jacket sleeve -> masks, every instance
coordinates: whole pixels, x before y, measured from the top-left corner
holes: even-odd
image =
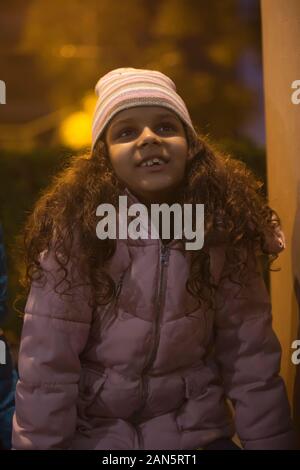
[[[215,321],[215,352],[217,361],[220,366],[226,395],[232,402],[234,409],[236,430],[244,449],[284,449],[295,448],[295,438],[290,415],[290,410],[284,382],[279,375],[281,355],[281,350],[279,342],[272,328],[272,316],[270,298],[263,279],[257,267],[257,260],[254,252],[247,252],[246,256],[248,279],[243,288],[225,276],[226,267],[225,263],[217,294],[217,309]]]
[[[14,449],[26,449],[30,450],[47,449],[65,449],[69,448],[76,425],[76,403],[78,392],[78,385],[81,366],[79,356],[85,346],[89,331],[91,319],[91,310],[88,306],[89,292],[87,287],[75,281],[75,276],[72,275],[72,287],[71,291],[62,296],[54,291],[54,287],[57,281],[57,266],[50,254],[42,253],[41,264],[45,271],[44,281],[33,281],[26,304],[19,356],[19,379],[16,389],[16,408],[13,420],[12,444]]]

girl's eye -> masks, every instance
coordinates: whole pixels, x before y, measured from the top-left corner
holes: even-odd
[[[133,131],[133,129],[129,128],[127,128],[122,130],[118,133],[117,137],[122,138],[122,137],[126,137],[132,133]]]
[[[159,129],[163,129],[169,131],[174,131],[175,129],[174,125],[173,125],[170,123],[164,123],[160,125],[159,128]]]
[[[136,131],[132,128],[124,128],[117,133],[116,138],[127,138],[131,136]],[[173,132],[176,130],[175,126],[171,123],[161,123],[156,129],[162,132]]]

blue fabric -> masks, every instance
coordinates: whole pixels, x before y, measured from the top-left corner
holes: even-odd
[[[5,449],[10,449],[11,447],[12,419],[15,407],[15,395],[16,383],[18,379],[18,374],[14,367],[7,343],[4,336],[0,332],[0,346],[1,352],[5,352],[4,357],[1,357],[0,364],[0,448]],[[3,242],[2,229],[0,224],[0,322],[2,322],[7,312],[6,304],[7,296],[7,278],[5,252]]]
[[[15,393],[16,383],[18,379],[18,375],[17,372],[13,366],[12,359],[4,336],[0,336],[0,341],[5,344],[5,364],[0,363],[0,447],[6,449],[10,449],[11,447],[12,419],[15,407]]]

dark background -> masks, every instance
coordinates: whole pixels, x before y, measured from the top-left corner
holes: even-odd
[[[17,345],[21,326],[17,311],[18,305],[13,303],[19,293],[18,279],[21,261],[15,253],[16,236],[21,234],[24,221],[41,191],[64,162],[68,155],[88,150],[90,142],[90,123],[95,102],[94,87],[98,79],[109,70],[119,67],[135,67],[161,70],[175,81],[179,93],[185,101],[197,129],[221,149],[246,162],[262,180],[266,180],[260,17],[259,0],[253,0],[146,0],[67,0],[63,2],[56,0],[12,0],[1,3],[0,26],[0,79],[6,82],[6,104],[0,106],[0,219],[3,227],[9,278],[8,315],[3,327],[10,342]]]

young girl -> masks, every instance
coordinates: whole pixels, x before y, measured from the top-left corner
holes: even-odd
[[[260,185],[243,164],[218,154],[195,131],[187,109],[170,78],[157,71],[128,68],[112,70],[98,81],[96,90],[99,97],[94,116],[92,154],[74,158],[39,200],[26,228],[27,280],[30,290],[26,306],[19,360],[20,379],[17,386],[12,446],[16,449],[166,449],[233,448],[232,437],[236,431],[244,449],[287,449],[293,447],[293,434],[287,397],[283,380],[279,376],[280,346],[273,331],[270,300],[259,269],[258,256],[264,252],[272,260],[285,246],[278,218],[259,193]],[[98,205],[108,203],[118,209],[120,195],[127,196],[128,208],[138,202],[150,208],[152,203],[204,204],[205,218],[204,246],[199,250],[185,250],[185,239],[121,238],[99,239],[96,233]],[[231,401],[235,412],[231,414],[227,399]]]

